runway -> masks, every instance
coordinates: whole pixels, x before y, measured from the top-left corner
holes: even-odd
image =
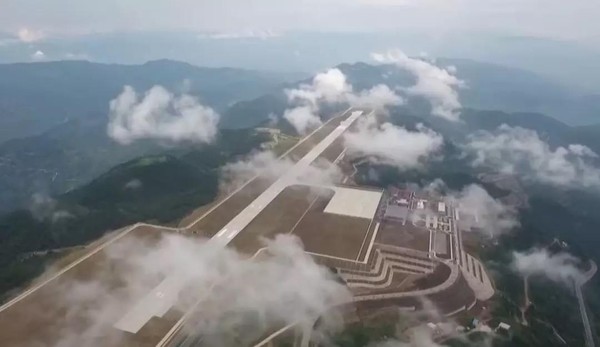
[[[344,121],[322,141],[318,144],[306,155],[269,187],[257,198],[228,223],[211,239],[226,245],[237,235],[270,203],[289,185],[296,183],[298,175],[306,170],[319,156],[324,151],[362,115],[364,111],[352,111],[350,117]]]
[[[245,208],[212,237],[209,242],[214,243],[214,247],[225,247],[257,217],[285,188],[297,182],[297,178],[337,139],[360,117],[365,113],[362,111],[352,111],[351,115],[312,149]],[[169,276],[158,286],[134,305],[121,319],[116,322],[115,327],[121,330],[136,334],[145,324],[153,316],[162,317],[167,311],[165,307],[169,308],[176,302],[177,294],[185,285],[185,279]],[[163,288],[169,288],[168,292]]]
[[[178,228],[138,223],[125,228],[113,237],[99,244],[93,244],[87,253],[55,273],[39,279],[39,283],[33,285],[15,298],[0,306],[0,325],[6,327],[0,333],[0,339],[6,343],[14,346],[29,345],[41,340],[51,345],[61,338],[63,327],[77,323],[63,313],[69,308],[67,300],[59,300],[62,286],[80,281],[87,281],[106,267],[111,267],[105,289],[110,296],[119,292],[122,281],[119,261],[106,258],[107,250],[132,240],[153,242],[163,232],[184,232],[208,238],[218,246],[231,247],[230,241],[238,240],[237,236],[291,183],[296,183],[299,174],[321,157],[332,162],[339,152],[332,158],[327,154],[341,136],[356,120],[371,111],[349,109],[340,113],[306,136],[281,156],[294,163],[291,169],[278,178],[263,180],[257,176],[252,178],[241,187],[217,202],[207,210],[200,212]],[[154,283],[138,296],[106,321],[101,323],[102,336],[107,340],[101,343],[106,346],[115,345],[106,341],[120,341],[118,345],[133,345],[156,346],[157,341],[168,342],[176,333],[181,315],[174,316],[172,308],[176,303],[178,294],[186,284],[186,279],[167,277]],[[86,307],[80,305],[73,310],[84,313]],[[255,249],[247,249],[249,255],[255,253]],[[89,304],[95,304],[94,298],[90,298]],[[39,310],[43,306],[43,315]]]

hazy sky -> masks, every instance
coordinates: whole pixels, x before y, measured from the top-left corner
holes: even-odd
[[[430,34],[443,34],[449,31],[486,31],[504,34],[525,35],[571,39],[595,39],[600,37],[600,1],[596,0],[350,0],[111,0],[96,1],[83,0],[0,0],[0,31],[16,34],[21,30],[23,38],[32,40],[59,35],[138,30],[187,30],[222,33],[229,35],[267,35],[293,30],[328,31],[420,31]]]

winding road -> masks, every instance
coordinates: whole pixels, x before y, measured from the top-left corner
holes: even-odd
[[[592,330],[589,319],[586,309],[584,298],[582,291],[582,287],[594,276],[597,270],[597,264],[592,260],[590,260],[590,269],[579,279],[575,281],[574,285],[576,294],[579,304],[582,320],[584,327],[585,339],[585,343],[586,347],[595,347]]]

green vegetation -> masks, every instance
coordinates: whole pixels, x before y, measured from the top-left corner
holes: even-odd
[[[57,256],[52,250],[87,243],[114,229],[139,221],[166,223],[176,221],[191,210],[214,199],[218,188],[218,168],[236,156],[250,151],[268,139],[268,135],[246,130],[223,130],[216,144],[208,146],[165,149],[153,143],[141,141],[130,146],[120,146],[110,141],[105,134],[108,101],[116,96],[127,83],[142,91],[158,83],[172,90],[179,90],[184,79],[190,81],[190,94],[202,96],[202,102],[215,108],[223,115],[221,126],[238,129],[267,122],[270,114],[281,115],[289,102],[281,89],[274,90],[278,79],[260,73],[230,69],[202,69],[178,62],[160,61],[137,66],[106,65],[82,62],[0,65],[0,112],[7,121],[1,124],[0,140],[21,136],[30,136],[0,144],[0,211],[25,202],[39,188],[31,182],[41,182],[54,196],[39,203],[29,210],[21,209],[0,217],[0,294],[21,285],[43,270],[48,261]],[[529,326],[520,325],[523,281],[510,267],[512,251],[548,244],[555,238],[567,241],[570,252],[582,257],[592,257],[600,264],[596,248],[600,241],[600,199],[597,194],[549,189],[545,187],[527,186],[530,208],[521,211],[519,230],[500,239],[498,246],[479,249],[480,256],[493,271],[498,294],[494,303],[494,324],[501,320],[514,326],[513,336],[494,341],[496,346],[562,346],[561,337],[570,345],[582,345],[583,332],[574,295],[568,287],[539,279],[531,279],[530,293],[533,304],[526,315]],[[390,110],[389,121],[413,130],[419,122],[442,134],[446,141],[442,161],[433,161],[421,169],[404,172],[385,166],[360,165],[356,180],[363,183],[382,186],[407,182],[426,183],[441,177],[451,190],[459,190],[470,183],[480,184],[495,198],[503,197],[510,192],[481,181],[454,144],[475,130],[493,130],[503,123],[535,130],[554,146],[580,142],[600,153],[599,126],[572,127],[541,114],[463,109],[460,122],[450,123],[431,116],[429,103],[417,99]],[[465,106],[519,111],[528,105],[540,105],[534,110],[573,108],[563,99],[553,97],[564,93],[529,75],[517,80],[509,70],[467,61],[446,61],[459,69],[472,87],[460,94]],[[382,83],[403,85],[412,83],[413,77],[390,66],[374,66],[359,63],[339,65],[357,91]],[[384,323],[377,325],[354,324],[336,338],[339,346],[364,346],[394,335],[393,326]],[[600,332],[599,275],[584,290],[596,332]],[[273,149],[280,154],[294,143],[295,138],[283,136]],[[293,133],[291,126],[283,121],[278,126],[285,133]],[[478,341],[485,336],[471,334],[469,340]],[[464,341],[450,341],[451,346],[464,345]],[[25,129],[27,133],[14,133],[18,129]]]
[[[154,164],[166,162],[169,159],[165,156],[151,156],[149,157],[144,157],[137,160],[132,163],[131,165],[136,166],[146,166]]]
[[[395,336],[395,325],[389,323],[371,324],[357,323],[347,326],[345,330],[334,338],[335,346],[344,347],[361,347],[366,346],[375,342],[384,341]]]
[[[66,61],[29,64],[0,64],[0,192],[0,214],[28,205],[31,195],[41,191],[51,195],[58,195],[88,183],[114,166],[137,157],[162,153],[166,148],[158,142],[140,141],[123,147],[108,137],[106,133],[110,101],[121,93],[125,85],[130,85],[141,93],[156,85],[161,85],[176,94],[184,92],[200,99],[202,104],[213,108],[222,115],[220,127],[243,122],[252,124],[252,110],[237,109],[237,120],[230,122],[226,121],[229,107],[242,100],[259,97],[279,86],[287,77],[275,73],[226,68],[203,68],[180,62],[161,60],[139,65],[111,65],[80,61]],[[195,149],[193,145],[185,144],[187,149]]]
[[[530,298],[533,304],[526,313],[527,326],[522,325],[520,307],[523,302],[523,279],[511,269],[512,251],[522,251],[535,246],[550,245],[555,238],[568,242],[570,252],[584,259],[593,258],[598,262],[596,246],[600,243],[600,234],[594,232],[600,228],[600,217],[596,212],[600,207],[600,198],[593,193],[577,191],[561,191],[533,185],[524,187],[529,197],[529,207],[520,211],[520,227],[511,234],[502,236],[496,246],[483,242],[476,251],[493,275],[497,293],[492,303],[493,308],[491,326],[495,326],[502,321],[514,327],[511,336],[494,340],[493,346],[564,346],[563,339],[571,346],[583,346],[583,328],[577,301],[569,284],[556,283],[537,277],[530,278]],[[360,165],[357,176],[360,182],[384,187],[388,185],[409,182],[426,184],[437,178],[442,179],[451,190],[459,190],[467,184],[480,184],[496,199],[505,196],[509,191],[481,182],[465,162],[448,152],[443,161],[429,164],[425,169],[401,172],[392,167],[376,165]],[[600,309],[600,280],[596,278],[585,287],[586,300],[596,333],[600,332],[597,322]],[[466,346],[465,341],[449,341],[450,346]]]
[[[581,192],[559,192],[538,187],[529,187],[529,208],[521,211],[520,216],[521,226],[518,231],[501,238],[498,245],[480,250],[480,255],[495,274],[494,279],[498,294],[495,300],[493,315],[495,324],[500,321],[510,323],[514,330],[513,337],[508,341],[499,340],[497,346],[564,346],[563,338],[569,346],[584,346],[583,327],[577,301],[570,283],[555,283],[540,277],[530,277],[529,283],[530,298],[533,304],[526,313],[527,326],[521,325],[521,314],[519,309],[524,300],[523,295],[523,279],[510,268],[513,250],[521,251],[536,246],[549,245],[556,237],[569,243],[568,251],[584,259],[590,257],[598,259],[594,250],[600,236],[593,231],[600,227],[600,220],[594,212],[600,205],[600,198]],[[585,295],[592,321],[596,320],[600,311],[597,278],[586,286]],[[600,331],[595,325],[596,334]]]
[[[258,147],[267,138],[263,135],[250,130],[224,131],[215,145],[189,151],[174,150],[164,154],[139,158],[119,165],[82,187],[40,202],[29,210],[18,210],[0,217],[0,294],[24,283],[42,271],[48,259],[52,259],[53,254],[29,256],[32,252],[37,252],[84,244],[100,237],[106,232],[140,221],[148,221],[164,224],[176,221],[194,209],[213,200],[217,193],[220,167],[227,162]]]
[[[105,128],[109,101],[118,95],[125,85],[130,85],[140,91],[144,91],[156,85],[161,85],[174,92],[185,91],[191,95],[200,97],[203,103],[221,111],[237,101],[258,97],[275,88],[289,78],[283,74],[230,68],[209,68],[193,66],[187,63],[169,60],[158,60],[139,65],[104,64],[84,61],[61,61],[30,64],[0,64],[0,142],[40,134],[68,121],[80,122],[81,126],[98,125]]]

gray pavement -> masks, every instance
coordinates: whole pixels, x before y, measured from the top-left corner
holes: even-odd
[[[363,114],[363,111],[352,111],[350,117],[344,121],[306,155],[269,187],[251,203],[228,223],[211,239],[222,243],[226,245],[239,233],[272,201],[287,187],[297,182],[297,177],[303,172],[341,135]]]
[[[575,289],[576,296],[578,300],[579,306],[584,327],[585,341],[586,347],[595,347],[595,344],[593,336],[592,330],[586,308],[584,298],[582,291],[582,287],[594,276],[597,270],[597,266],[594,261],[590,261],[591,268],[584,274],[583,278],[576,281],[574,285]]]
[[[210,241],[224,247],[258,216],[263,209],[267,207],[287,186],[297,183],[298,176],[307,169],[310,165],[364,113],[364,111],[350,111],[351,115],[318,144],[307,154],[262,193],[243,210],[223,227]],[[189,346],[195,344],[199,337],[191,335],[186,337],[178,346]],[[174,329],[156,346],[165,346],[178,331],[178,329]],[[181,325],[180,321],[177,325]]]

